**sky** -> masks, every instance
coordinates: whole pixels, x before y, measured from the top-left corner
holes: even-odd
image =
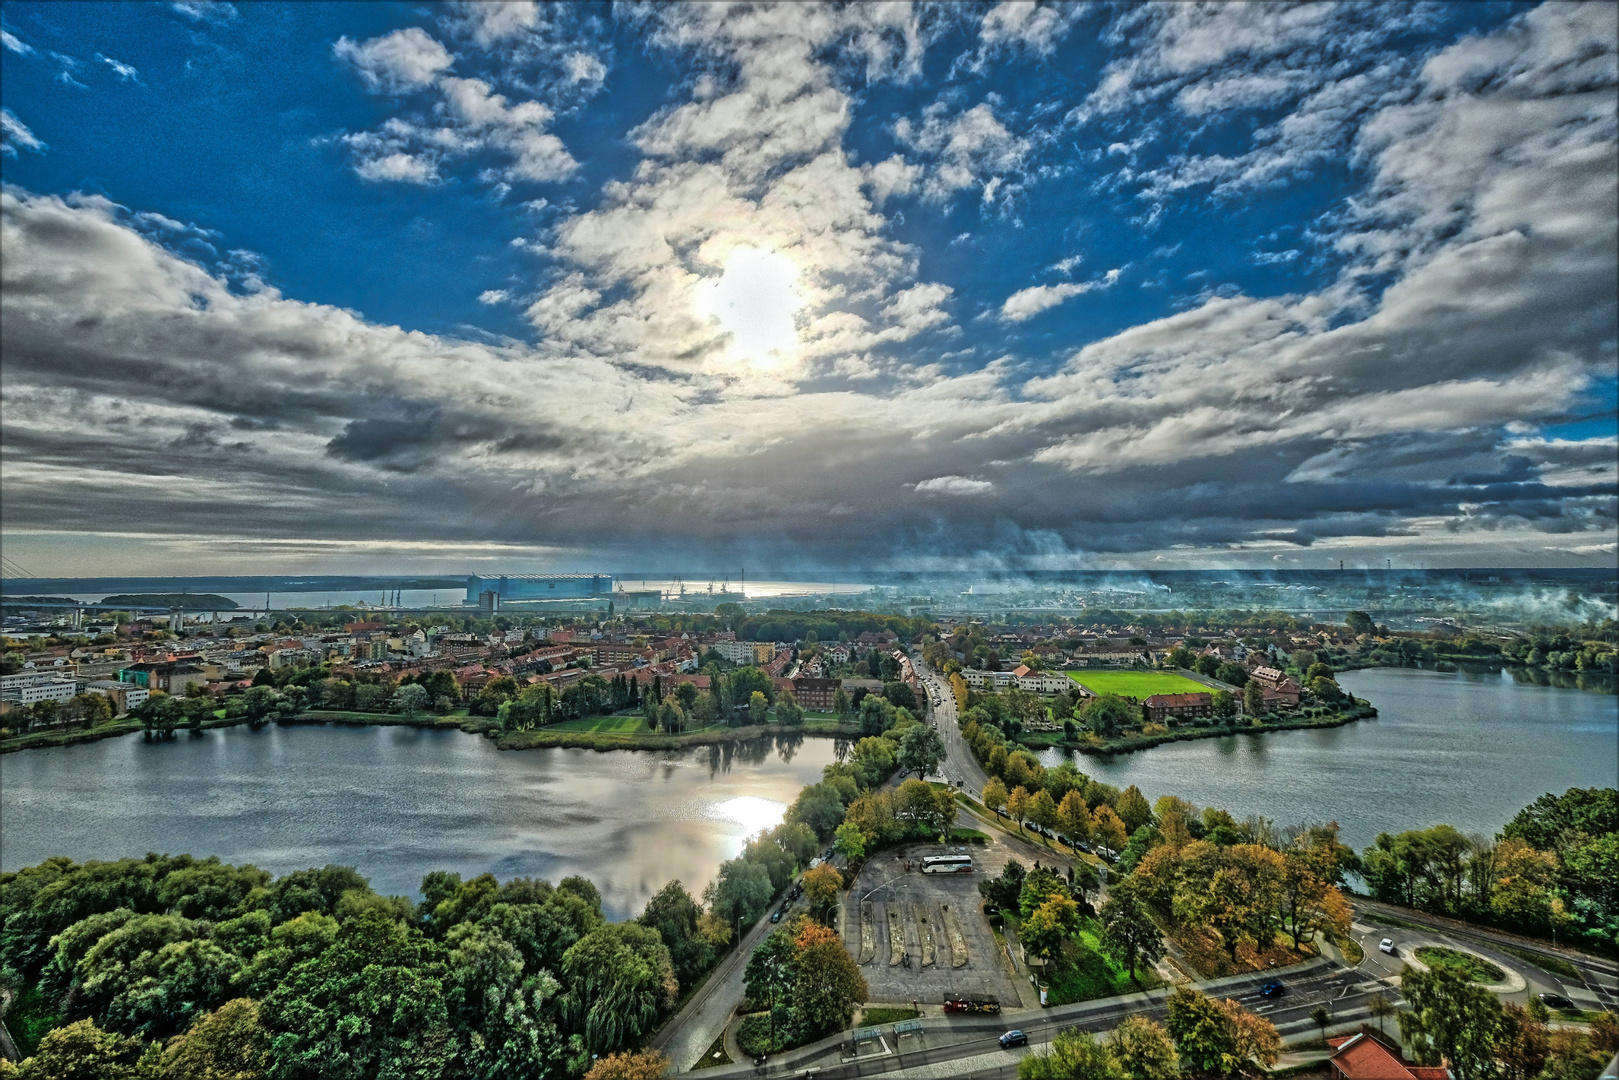
[[[32,575],[670,569],[1263,567],[1615,565],[1618,532],[1619,4],[860,4],[855,6],[185,3],[0,3],[0,527],[8,564]]]

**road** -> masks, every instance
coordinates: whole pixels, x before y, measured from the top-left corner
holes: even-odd
[[[1001,1016],[936,1016],[925,1019],[923,1036],[904,1036],[903,1045],[893,1047],[894,1035],[888,1034],[883,1045],[887,1051],[849,1060],[847,1032],[777,1057],[761,1068],[746,1064],[709,1070],[712,1080],[735,1076],[787,1077],[812,1070],[816,1080],[829,1080],[916,1069],[935,1077],[1011,1075],[1020,1056],[1041,1050],[1058,1031],[1076,1027],[1086,1031],[1108,1031],[1129,1015],[1143,1015],[1162,1021],[1167,989],[1065,1006],[1010,1011]],[[1391,995],[1387,986],[1329,961],[1318,960],[1281,974],[1288,987],[1282,998],[1268,1001],[1257,992],[1264,976],[1250,975],[1217,980],[1202,987],[1211,994],[1232,998],[1272,1021],[1284,1038],[1310,1035],[1316,1028],[1308,1013],[1323,1004],[1332,1012],[1331,1028],[1338,1029],[1373,1020],[1367,1004],[1373,994]],[[1027,1033],[1032,1047],[1026,1050],[1003,1051],[997,1037],[1014,1027]]]
[[[746,961],[762,938],[774,927],[769,916],[780,904],[774,900],[769,910],[748,931],[739,945],[726,956],[691,998],[652,1038],[650,1048],[663,1051],[671,1060],[675,1071],[686,1071],[696,1064],[699,1058],[722,1032],[744,996]]]
[[[1619,962],[1482,927],[1358,897],[1353,901],[1356,935],[1368,957],[1362,967],[1386,977],[1397,976],[1404,965],[1404,958],[1422,944],[1448,944],[1479,953],[1499,966],[1520,976],[1526,983],[1525,988],[1502,994],[1503,999],[1525,1002],[1531,994],[1560,993],[1584,1009],[1619,1011]],[[1385,936],[1394,942],[1398,956],[1386,956],[1379,950],[1379,943]],[[1525,955],[1542,959],[1542,964],[1531,963]],[[1565,974],[1570,967],[1578,977]],[[1552,968],[1564,968],[1563,975]]]
[[[975,798],[979,798],[987,776],[972,754],[960,732],[957,720],[957,707],[953,692],[947,680],[940,674],[931,670],[919,653],[913,656],[913,665],[924,688],[933,702],[933,718],[946,748],[947,758],[939,770],[948,781],[960,786]]]

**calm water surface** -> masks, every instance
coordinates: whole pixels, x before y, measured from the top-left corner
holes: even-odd
[[[1074,755],[1080,770],[1116,786],[1138,785],[1150,800],[1173,793],[1198,804],[1221,806],[1240,818],[1257,813],[1282,824],[1336,819],[1347,842],[1360,849],[1383,831],[1396,832],[1446,822],[1465,832],[1495,833],[1519,809],[1545,792],[1619,784],[1619,697],[1515,682],[1509,674],[1446,674],[1406,669],[1371,669],[1342,673],[1341,685],[1378,708],[1380,717],[1339,728],[1238,736],[1179,743],[1110,758]],[[1042,755],[1048,765],[1062,760],[1061,751]]]
[[[313,725],[283,728],[272,725],[256,733],[242,726],[148,744],[139,735],[0,756],[0,869],[13,870],[61,853],[82,860],[186,852],[253,864],[276,873],[333,863],[357,866],[379,892],[412,895],[429,869],[548,878],[584,874],[598,886],[610,917],[626,918],[673,877],[699,895],[721,862],[736,855],[748,835],[775,824],[803,786],[816,782],[834,752],[832,739],[764,740],[672,752],[549,749],[502,753],[487,739],[455,731]]]

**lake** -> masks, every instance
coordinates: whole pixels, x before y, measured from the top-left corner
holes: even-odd
[[[332,863],[356,866],[378,892],[413,896],[430,869],[559,880],[574,873],[589,877],[601,891],[605,911],[615,920],[638,914],[647,899],[675,877],[699,897],[721,862],[738,854],[747,836],[779,823],[787,806],[833,757],[833,739],[762,739],[673,752],[549,749],[501,753],[490,740],[457,731],[323,725],[269,726],[257,732],[239,726],[152,744],[138,735],[0,756],[0,869],[15,870],[61,853],[77,860],[139,857],[150,851],[210,855],[279,873]]]
[[[1073,759],[1082,772],[1122,788],[1135,783],[1151,801],[1167,793],[1226,809],[1240,819],[1258,813],[1280,824],[1337,820],[1344,840],[1359,850],[1383,831],[1396,832],[1446,822],[1465,832],[1495,833],[1522,807],[1546,792],[1560,793],[1571,787],[1612,787],[1619,779],[1619,697],[1515,681],[1510,673],[1474,674],[1379,668],[1342,673],[1340,684],[1379,709],[1379,717],[1338,728],[1242,735],[1168,744],[1137,753],[1105,757],[1075,754]],[[1048,766],[1064,759],[1060,750],[1041,755]]]

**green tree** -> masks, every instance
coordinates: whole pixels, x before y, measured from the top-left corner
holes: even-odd
[[[1126,963],[1132,980],[1139,964],[1156,962],[1163,954],[1162,935],[1132,879],[1127,879],[1111,890],[1099,913],[1102,924],[1101,944],[1113,957]]]
[[[1023,945],[1033,953],[1048,960],[1054,960],[1061,956],[1064,944],[1078,932],[1081,920],[1077,903],[1065,895],[1054,895],[1045,900],[1029,914],[1018,930]]]
[[[812,911],[824,921],[836,908],[842,889],[842,875],[833,865],[824,862],[805,873],[802,878],[804,894]]]
[[[1489,1075],[1494,1066],[1493,1046],[1503,1030],[1504,1015],[1497,997],[1450,969],[1437,967],[1421,972],[1406,970],[1400,989],[1410,1008],[1398,1017],[1402,1035],[1424,1065],[1448,1063],[1457,1080],[1475,1080]]]
[[[1097,734],[1104,737],[1112,737],[1118,734],[1121,728],[1139,723],[1141,718],[1140,710],[1128,700],[1117,694],[1101,694],[1091,699],[1081,708],[1080,719]]]
[[[1030,798],[1028,791],[1023,786],[1016,786],[1007,794],[1006,801],[1007,813],[1018,823],[1020,832],[1027,817]]]
[[[1091,1034],[1075,1029],[1068,1029],[1058,1033],[1052,1041],[1047,1053],[1030,1053],[1020,1060],[1018,1066],[1018,1080],[1123,1080],[1124,1074],[1111,1047]]]
[[[837,826],[833,848],[851,864],[857,863],[864,857],[867,847],[867,839],[858,826],[851,823],[844,823]]]
[[[1348,612],[1345,619],[1345,625],[1349,632],[1354,635],[1369,634],[1373,633],[1375,628],[1373,621],[1367,613],[1358,610]]]
[[[1235,720],[1238,710],[1236,701],[1231,693],[1222,689],[1214,691],[1212,695],[1212,704],[1213,718],[1222,723],[1228,724]]]
[[[753,923],[769,904],[773,891],[768,871],[763,867],[748,860],[738,858],[722,863],[714,881],[705,889],[704,898],[709,908],[739,931],[742,926]]]
[[[840,720],[847,720],[851,714],[852,710],[847,692],[840,685],[834,692],[832,703],[832,709],[835,716]]]
[[[435,948],[420,934],[374,909],[353,917],[339,927],[332,945],[308,961],[295,965],[262,1002],[261,1019],[270,1036],[278,1072],[290,1076],[353,1080],[380,1075],[427,1076],[442,1074],[451,1057],[449,1025],[443,995],[443,967],[434,960]]]
[[[1280,1052],[1280,1041],[1273,1025],[1229,1000],[1217,1001],[1188,986],[1179,986],[1169,998],[1165,1027],[1174,1039],[1180,1059],[1194,1069],[1217,1075],[1229,1075],[1243,1069],[1250,1060],[1267,1067],[1274,1063]]]
[[[903,772],[914,772],[920,780],[936,768],[946,757],[946,749],[938,732],[931,727],[918,724],[905,729],[900,741],[899,766]]]
[[[1150,806],[1138,787],[1131,785],[1120,794],[1115,812],[1122,821],[1127,832],[1132,834],[1142,827],[1153,823],[1153,814]]]
[[[1028,818],[1032,823],[1044,830],[1052,830],[1056,824],[1058,817],[1057,807],[1049,793],[1043,789],[1034,793],[1029,801],[1027,810]]]
[[[649,901],[638,920],[641,924],[656,929],[669,952],[676,974],[682,987],[690,987],[714,962],[713,946],[700,934],[699,923],[702,913],[701,907],[678,880],[672,880]]]
[[[672,1006],[678,996],[678,984],[668,950],[656,930],[634,923],[600,925],[569,948],[563,958],[562,971],[568,988],[560,1000],[562,1016],[578,1032],[592,1052],[613,1051],[642,1038],[652,1030],[661,1012]]]
[[[395,710],[412,718],[429,704],[430,696],[427,690],[416,684],[408,684],[398,688],[393,695],[393,706]]]
[[[98,1028],[92,1020],[86,1019],[49,1031],[43,1038],[35,1054],[23,1062],[17,1073],[21,1080],[134,1080],[141,1075],[137,1065],[141,1056],[142,1042],[138,1039],[121,1036]]]
[[[264,1080],[270,1064],[269,1036],[261,1024],[259,1004],[247,998],[237,998],[225,1003],[217,1011],[203,1015],[183,1034],[170,1041],[163,1051],[164,1080]]]
[[[756,690],[751,693],[748,703],[749,718],[751,723],[758,725],[765,723],[769,703],[763,691]]]
[[[1256,681],[1250,680],[1244,688],[1244,711],[1251,718],[1258,718],[1266,712],[1264,692],[1262,686]]]

